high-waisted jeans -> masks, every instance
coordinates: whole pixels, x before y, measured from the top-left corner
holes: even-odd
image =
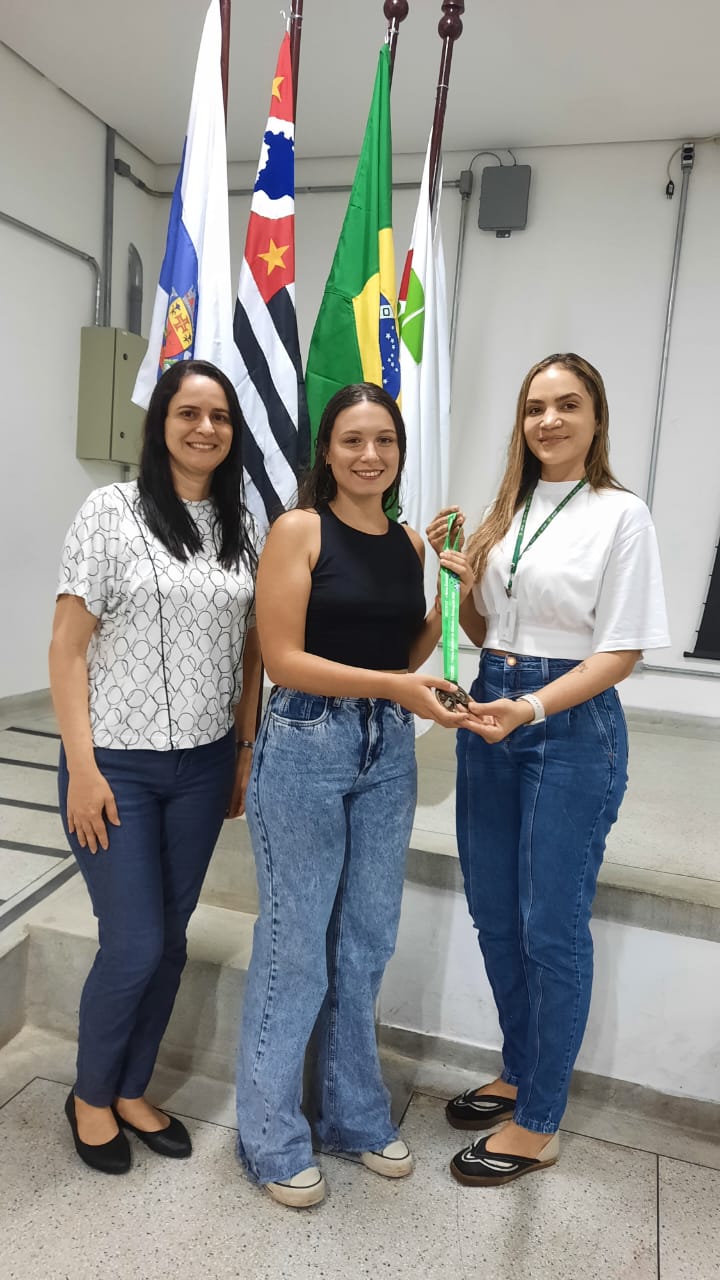
[[[627,731],[617,692],[612,688],[537,725],[521,726],[500,743],[490,745],[468,731],[458,731],[457,838],[467,898],[497,1006],[503,1038],[503,1079],[519,1087],[515,1122],[534,1132],[553,1133],[558,1127],[566,1105],[572,1070],[582,1041],[589,1010],[593,971],[593,947],[589,924],[607,834],[616,819],[627,781]],[[538,690],[574,667],[578,662],[519,656],[513,661],[485,652],[471,696],[481,704]]]
[[[259,909],[245,994],[238,1058],[238,1110],[239,1154],[254,1182],[286,1180],[313,1163],[310,1127],[301,1109],[304,1055],[313,1029],[312,1119],[317,1144],[330,1151],[380,1150],[397,1136],[379,1064],[373,1012],[385,967],[393,952],[398,928],[405,860],[417,798],[413,717],[387,700],[330,698],[280,688],[273,691],[258,739],[247,799],[247,813],[257,869]]]
[[[186,932],[231,797],[235,763],[234,730],[220,740],[188,750],[159,751],[95,748],[95,761],[114,793],[121,826],[108,825],[109,849],[90,853],[66,827],[68,774],[64,751],[60,757],[59,782],[60,811],[68,840],[83,874],[98,922],[99,948],[82,993],[80,1005],[76,1095],[92,1106],[109,1106],[116,1096],[134,1098],[142,1096],[150,1080],[161,1041],[171,1014],[186,959]]]

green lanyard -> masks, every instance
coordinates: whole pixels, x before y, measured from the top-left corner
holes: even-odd
[[[460,600],[460,579],[451,571],[443,567],[440,570],[440,582],[443,660],[444,678],[457,684],[459,671],[459,622]],[[448,525],[443,550],[458,550],[460,533],[458,528],[453,539],[452,531],[458,514],[452,512],[448,517]]]
[[[531,491],[526,501],[513,554],[508,581],[506,587],[506,594],[509,599],[512,595],[512,589],[515,575],[519,561],[524,554],[537,540],[546,529],[552,521],[569,502],[587,483],[587,478],[583,477],[578,483],[555,508],[540,526],[523,549],[522,545],[528,516],[534,495],[535,490]]]

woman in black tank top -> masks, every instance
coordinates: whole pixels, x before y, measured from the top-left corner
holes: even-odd
[[[260,731],[246,804],[257,869],[260,906],[246,988],[238,1066],[239,1152],[251,1178],[282,1203],[300,1207],[321,1201],[326,1187],[312,1150],[358,1153],[366,1166],[383,1176],[401,1177],[412,1172],[412,1157],[394,1126],[378,1060],[373,1009],[385,967],[395,947],[404,869],[416,799],[413,712],[454,729],[464,724],[464,711],[444,711],[433,689],[451,687],[447,681],[415,673],[440,639],[440,619],[434,608],[425,616],[422,542],[418,534],[387,516],[397,505],[405,448],[405,428],[396,403],[379,386],[360,384],[342,389],[327,405],[319,429],[314,466],[301,490],[299,508],[280,517],[270,532],[259,566],[256,595],[259,634],[266,670],[275,684]],[[300,1105],[305,1051],[314,1027],[311,1130]],[[444,552],[440,561],[460,577],[462,599],[471,590],[472,576],[462,553]]]

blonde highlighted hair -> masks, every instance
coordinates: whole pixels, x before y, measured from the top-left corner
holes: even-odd
[[[509,442],[506,469],[495,502],[477,530],[470,536],[465,549],[473,568],[476,581],[482,579],[490,551],[504,538],[518,509],[540,479],[541,465],[526,443],[524,431],[525,413],[530,386],[536,376],[550,367],[559,365],[574,374],[583,384],[591,396],[597,428],[585,461],[586,476],[591,488],[623,488],[611,472],[609,462],[609,412],[603,380],[599,372],[587,361],[575,353],[562,353],[549,356],[534,365],[526,375],[519,394],[514,428]]]

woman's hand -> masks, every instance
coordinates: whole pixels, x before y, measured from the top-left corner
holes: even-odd
[[[248,748],[240,748],[238,752],[233,789],[230,803],[227,814],[228,818],[233,819],[242,816],[245,812],[245,798],[253,761],[253,752]]]
[[[462,527],[465,521],[465,516],[457,506],[442,509],[426,528],[426,536],[433,550],[439,555],[441,554],[448,531],[448,516],[453,513],[458,514],[453,526],[453,536],[457,533],[459,537],[458,548],[462,548],[464,541],[464,533]]]
[[[81,846],[95,855],[99,846],[104,850],[108,850],[109,842],[106,821],[116,826],[121,825],[113,792],[103,774],[94,765],[86,769],[74,770],[70,773],[67,800],[67,819],[70,832],[75,833]]]
[[[464,602],[472,590],[475,583],[473,570],[465,554],[460,551],[442,550],[440,554],[440,565],[453,573],[460,580],[460,603]]]
[[[436,698],[434,689],[452,691],[456,688],[451,682],[436,676],[413,672],[408,672],[395,676],[397,682],[394,700],[407,709],[422,718],[431,719],[443,726],[455,729],[466,726],[466,709],[461,707],[454,711],[447,711]]]
[[[466,711],[466,718],[462,727],[475,733],[489,743],[496,743],[501,741],[521,725],[530,723],[534,717],[533,709],[530,703],[521,699],[515,700],[503,698],[487,704],[481,704],[471,701]]]

